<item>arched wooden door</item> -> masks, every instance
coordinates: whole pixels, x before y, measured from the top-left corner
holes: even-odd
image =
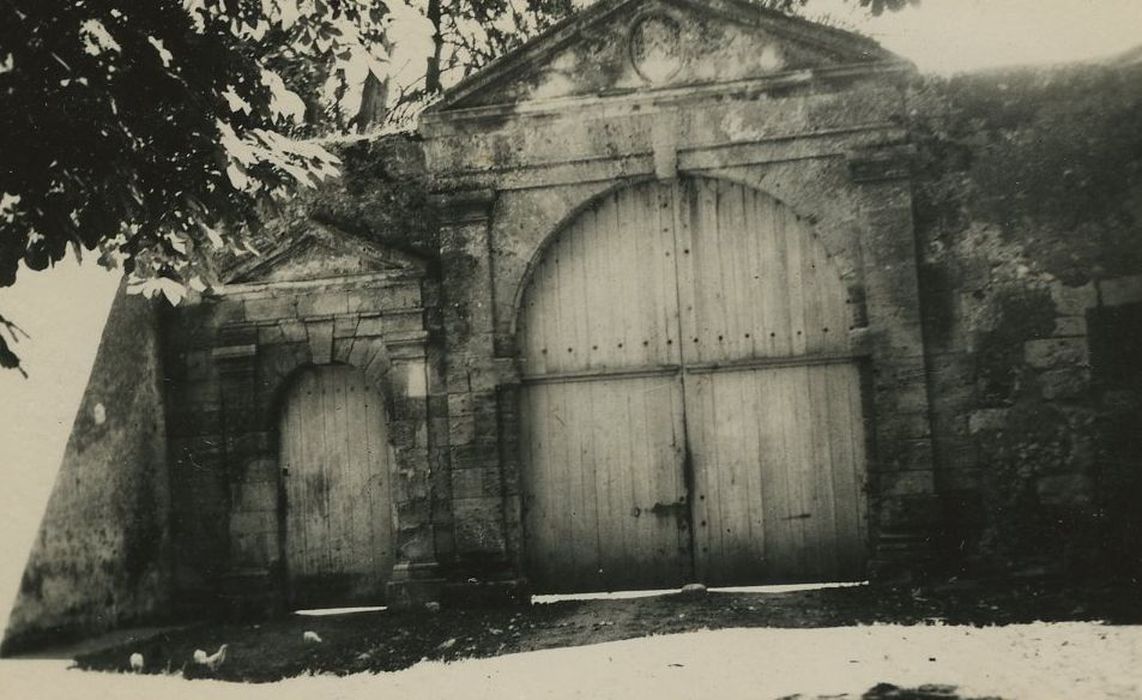
[[[853,579],[863,575],[865,556],[865,450],[858,366],[849,349],[850,314],[845,286],[810,228],[779,202],[757,191],[726,181],[685,177],[674,183],[648,183],[617,191],[580,215],[545,252],[524,295],[519,330],[525,373],[521,410],[525,529],[529,574],[538,590],[560,591],[672,586],[691,579],[716,584]]]
[[[390,478],[392,457],[387,437],[382,398],[359,369],[346,365],[329,365],[307,369],[296,378],[285,400],[280,421],[280,461],[286,501],[285,551],[290,587],[291,604],[298,607],[341,606],[382,602],[394,559],[393,515]]]

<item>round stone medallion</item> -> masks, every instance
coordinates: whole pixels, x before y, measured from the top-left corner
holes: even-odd
[[[666,14],[652,14],[638,20],[632,30],[630,40],[630,54],[633,65],[640,76],[651,83],[659,83],[669,79],[676,74],[682,65],[681,32],[678,22]]]

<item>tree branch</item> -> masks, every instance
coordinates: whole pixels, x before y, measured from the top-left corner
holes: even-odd
[[[0,368],[9,369],[15,369],[21,373],[26,380],[29,374],[21,367],[20,358],[12,351],[7,339],[0,332]],[[0,327],[4,328],[14,343],[19,341],[18,334],[24,336],[25,339],[30,338],[29,334],[12,321],[0,314]]]

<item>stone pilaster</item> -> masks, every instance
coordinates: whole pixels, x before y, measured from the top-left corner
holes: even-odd
[[[848,156],[849,174],[863,201],[859,227],[864,332],[862,340],[868,359],[864,393],[872,420],[869,433],[873,447],[869,468],[871,545],[870,576],[882,579],[911,579],[923,576],[930,567],[934,535],[940,511],[936,491],[929,394],[919,298],[918,268],[910,183],[913,148],[906,144],[889,144],[859,149]]]
[[[500,437],[503,428],[499,409],[498,388],[501,377],[494,350],[493,275],[489,226],[496,195],[491,189],[442,192],[434,197],[441,224],[440,236],[442,275],[447,282],[442,292],[448,419],[448,446],[452,520],[454,529],[454,558],[464,590],[452,589],[451,596],[471,598],[478,587],[516,587],[505,525],[503,476]]]

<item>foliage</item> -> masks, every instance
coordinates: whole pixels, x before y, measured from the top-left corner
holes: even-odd
[[[318,103],[330,123],[347,124],[359,113],[367,76],[385,75],[386,6],[363,0],[152,0],[141,4],[127,0],[79,0],[73,3],[0,0],[0,153],[0,287],[14,284],[20,263],[39,271],[60,260],[69,249],[100,252],[103,264],[124,268],[133,290],[178,301],[187,287],[203,289],[213,282],[211,260],[217,251],[248,251],[247,233],[275,201],[336,174],[337,159],[318,143],[297,138],[305,125],[306,105],[271,66],[305,59],[324,76]],[[10,346],[14,327],[5,322],[8,338],[0,332],[0,363],[7,367],[19,366]]]
[[[427,7],[415,8],[400,0],[77,0],[70,1],[0,0],[0,288],[14,284],[21,261],[32,270],[44,270],[72,250],[99,251],[102,264],[121,267],[130,277],[130,290],[178,301],[188,288],[203,290],[215,282],[212,262],[219,254],[252,253],[250,233],[277,203],[336,174],[338,161],[315,137],[342,134],[381,123],[408,125],[417,110],[445,84],[456,81],[572,13],[572,0],[425,0]],[[399,34],[429,35],[432,55],[393,57]],[[0,367],[19,366],[10,346],[16,327],[0,317]],[[904,4],[905,0],[859,0],[875,12]],[[792,11],[806,0],[759,0],[777,9]]]
[[[501,55],[505,54],[572,13],[574,8],[571,0],[525,0],[521,2],[510,0],[460,0],[450,4],[441,15],[439,35],[444,55],[443,63],[440,67],[441,81],[445,84],[459,80]]]
[[[870,9],[873,15],[880,16],[885,10],[894,11],[898,11],[903,9],[909,5],[919,5],[922,0],[860,0],[860,6],[865,7]]]

